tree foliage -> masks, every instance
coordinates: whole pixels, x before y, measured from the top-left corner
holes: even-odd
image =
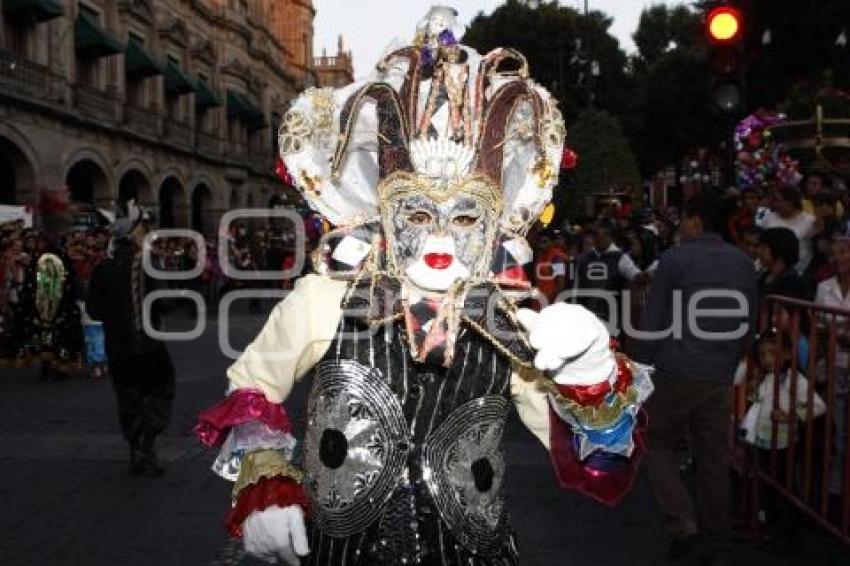
[[[701,14],[685,6],[670,8],[664,5],[656,5],[643,11],[634,38],[639,52],[633,57],[632,74],[635,87],[633,92],[634,114],[640,118],[632,122],[626,122],[628,135],[639,152],[641,168],[645,174],[651,174],[667,166],[676,164],[682,156],[699,147],[710,147],[719,144],[731,129],[730,124],[712,112],[711,101],[711,72],[709,68]]]
[[[711,111],[711,71],[709,67],[703,16],[716,2],[709,0],[696,1],[693,7],[657,5],[645,9],[633,37],[639,52],[628,58],[610,32],[612,18],[601,12],[591,12],[588,16],[554,2],[543,2],[534,8],[519,0],[509,0],[490,15],[479,14],[473,21],[463,41],[483,52],[499,46],[515,47],[527,56],[534,78],[553,93],[559,101],[569,125],[589,106],[605,110],[620,123],[637,156],[641,172],[647,176],[675,163],[698,147],[716,147],[730,136],[732,120]],[[850,87],[850,44],[843,47],[835,43],[843,29],[850,42],[850,0],[737,0],[746,17],[746,56],[748,69],[747,112],[763,106],[774,109],[794,91],[798,100],[819,89],[828,70],[829,86]],[[602,75],[588,83],[588,61],[598,61]],[[800,84],[809,82],[813,88],[800,91]]]
[[[579,193],[592,194],[606,193],[612,189],[618,190],[626,186],[639,186],[641,178],[636,159],[617,119],[607,111],[587,110],[581,114],[570,130],[570,143],[579,156],[579,163],[573,176],[571,189]]]
[[[572,8],[559,6],[556,2],[543,3],[535,9],[518,0],[509,0],[489,15],[479,14],[473,21],[464,37],[464,42],[483,53],[495,48],[509,46],[517,49],[527,57],[533,75],[536,81],[551,91],[561,104],[561,108],[568,120],[574,118],[588,103],[589,61],[598,61],[601,73],[593,86],[596,103],[605,108],[622,108],[627,100],[627,57],[609,31],[614,20],[600,12],[592,12],[586,17]]]

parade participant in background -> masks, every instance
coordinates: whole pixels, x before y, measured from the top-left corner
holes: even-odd
[[[576,275],[576,302],[592,312],[604,322],[613,323],[619,328],[621,321],[621,292],[628,283],[647,276],[638,268],[633,259],[614,243],[612,226],[605,222],[600,222],[595,225],[593,232],[593,248],[583,254],[577,262]],[[616,305],[616,312],[611,312],[612,307]]]
[[[207,445],[223,445],[213,469],[236,483],[228,525],[252,554],[297,565],[301,554],[311,566],[429,564],[476,566],[520,563],[504,503],[505,468],[500,443],[512,402],[523,421],[550,451],[559,482],[607,503],[616,502],[632,483],[642,446],[639,407],[651,390],[648,370],[612,353],[604,326],[582,307],[560,303],[538,313],[513,306],[530,289],[521,264],[532,255],[523,236],[552,197],[566,129],[552,97],[529,79],[527,61],[516,51],[500,48],[484,56],[459,43],[454,9],[434,7],[419,31],[416,44],[390,53],[381,63],[375,80],[340,89],[310,89],[296,100],[285,117],[280,136],[281,155],[307,201],[337,228],[324,236],[315,254],[317,274],[305,277],[273,311],[264,329],[230,369],[228,399],[202,414],[196,431]],[[289,460],[295,441],[283,405],[294,383],[312,369],[307,415],[304,473]]]
[[[682,244],[667,251],[660,259],[639,328],[644,332],[663,333],[663,337],[645,338],[639,344],[637,359],[656,366],[657,390],[646,407],[650,418],[648,472],[655,497],[665,516],[668,531],[674,538],[670,551],[671,558],[678,560],[696,554],[702,564],[729,564],[731,548],[731,496],[729,480],[730,446],[730,424],[733,414],[733,374],[745,352],[756,321],[756,282],[752,261],[737,249],[723,241],[717,232],[721,227],[716,200],[704,192],[686,203],[680,228]],[[697,465],[697,497],[695,505],[680,475],[680,443],[686,433]],[[742,313],[736,316],[696,318],[694,311],[675,312],[687,308],[697,308],[706,313],[715,309]],[[719,292],[698,301],[692,299],[705,291]],[[715,333],[736,334],[734,338],[708,336]],[[734,300],[733,293],[745,302]]]
[[[143,243],[154,221],[150,214],[130,200],[119,210],[112,228],[112,240],[110,244],[110,257],[96,268],[92,275],[86,306],[90,317],[103,323],[108,364],[117,400],[119,421],[130,450],[130,473],[158,477],[164,471],[157,457],[155,446],[156,437],[167,427],[170,420],[175,384],[175,371],[164,343],[150,336],[144,324],[144,297],[155,288],[153,280],[145,274],[142,263]],[[155,301],[151,306],[150,323],[153,329],[160,329],[160,314],[158,307],[162,301]]]
[[[24,365],[41,360],[43,377],[65,378],[71,372],[82,368],[84,342],[78,305],[79,289],[73,263],[64,248],[64,240],[71,226],[71,217],[67,190],[42,190],[39,211],[42,224],[43,244],[29,253],[30,263],[26,270],[12,317],[12,341],[14,345],[18,365]]]

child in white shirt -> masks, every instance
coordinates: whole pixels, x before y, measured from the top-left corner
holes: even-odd
[[[773,333],[763,336],[758,345],[758,365],[757,380],[749,386],[750,397],[753,401],[741,425],[744,439],[757,448],[759,466],[764,471],[772,473],[772,451],[776,451],[777,466],[774,479],[785,485],[788,471],[787,462],[789,443],[796,443],[796,438],[789,438],[791,419],[796,418],[802,421],[821,416],[826,413],[826,406],[822,398],[811,388],[808,378],[798,371],[792,372],[790,360],[792,349],[790,338],[786,335],[780,337]],[[767,535],[764,540],[769,550],[783,553],[793,551],[798,515],[797,510],[772,488],[762,483],[762,500],[766,516]],[[792,410],[792,390],[794,394],[794,405]],[[741,380],[739,371],[735,381]],[[810,389],[812,398],[809,405]]]

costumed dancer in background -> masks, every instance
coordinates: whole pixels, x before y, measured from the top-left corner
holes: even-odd
[[[18,301],[13,307],[11,339],[14,345],[16,364],[22,366],[41,360],[42,365],[42,376],[46,378],[64,378],[71,372],[81,370],[83,366],[84,341],[78,305],[79,289],[72,261],[65,251],[64,242],[72,223],[67,189],[41,190],[39,212],[45,244],[43,249],[31,255],[18,296]]]
[[[456,12],[437,6],[421,26],[415,44],[391,53],[380,63],[376,79],[341,89],[310,89],[294,102],[279,133],[282,157],[309,204],[336,228],[322,239],[314,259],[318,273],[299,280],[293,292],[275,308],[262,331],[230,369],[227,399],[201,414],[196,431],[206,445],[222,447],[213,469],[235,483],[228,527],[253,555],[298,565],[300,555],[315,566],[426,564],[477,566],[520,563],[503,496],[505,466],[500,440],[513,403],[524,423],[549,451],[560,484],[613,504],[630,488],[644,445],[640,406],[653,389],[647,370],[612,352],[604,325],[584,308],[563,303],[535,312],[514,307],[531,289],[521,266],[533,257],[524,235],[553,196],[566,129],[552,97],[529,79],[526,60],[514,50],[498,49],[483,57],[457,42]],[[312,372],[302,472],[291,459],[296,442],[283,404],[297,380]]]
[[[170,356],[163,342],[151,337],[144,326],[143,315],[144,296],[154,290],[154,281],[145,274],[142,263],[143,243],[153,224],[153,216],[130,200],[124,210],[120,210],[112,229],[109,258],[96,267],[91,278],[85,309],[92,318],[103,323],[109,372],[112,378],[116,396],[121,429],[130,449],[130,471],[134,474],[142,474],[154,477],[162,475],[164,470],[158,460],[155,448],[156,437],[167,427],[170,420],[175,387],[175,373]],[[151,306],[150,323],[153,329],[160,329],[160,301],[154,301]]]

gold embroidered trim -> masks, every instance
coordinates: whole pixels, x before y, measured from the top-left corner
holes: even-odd
[[[245,455],[242,460],[239,474],[232,493],[233,502],[237,499],[242,490],[257,483],[262,479],[266,479],[281,476],[289,478],[299,483],[304,480],[304,472],[293,465],[277,450],[258,450]]]

